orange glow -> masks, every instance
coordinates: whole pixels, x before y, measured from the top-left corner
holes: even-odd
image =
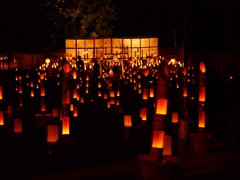
[[[154,97],[154,89],[152,88],[150,88],[150,97]]]
[[[88,94],[89,93],[89,89],[87,87],[86,89],[86,94]]]
[[[205,120],[206,116],[205,115],[205,111],[199,111],[198,114],[198,127],[201,128],[205,128]]]
[[[117,91],[117,97],[121,96],[120,95],[120,91]]]
[[[206,68],[204,63],[202,62],[200,62],[200,69],[202,73],[205,73],[206,72]]]
[[[124,115],[124,127],[132,127],[132,119],[131,115]]]
[[[74,109],[74,108],[73,104],[70,104],[70,111],[73,111]]]
[[[58,125],[48,125],[47,128],[47,142],[50,143],[56,143],[59,137],[59,129]]]
[[[77,77],[77,72],[74,70],[72,74],[73,75],[73,79],[76,79]]]
[[[73,89],[73,98],[76,99],[77,97],[77,89]]]
[[[12,114],[12,106],[8,106],[7,108],[8,110],[7,109],[8,114]]]
[[[205,86],[201,86],[200,88],[199,86],[199,101],[201,102],[205,102],[206,98],[206,87]]]
[[[138,94],[141,94],[142,90],[140,89],[138,89]]]
[[[104,96],[105,101],[108,97],[106,93],[105,92]]]
[[[44,88],[40,88],[41,90],[40,89],[41,96],[45,96],[45,89]]]
[[[110,97],[115,97],[115,92],[114,91],[110,91]]]
[[[34,97],[34,91],[32,89],[31,93],[31,97]]]
[[[188,68],[184,67],[183,72],[184,75],[188,74],[187,73],[187,69]]]
[[[110,104],[113,104],[111,105],[115,104],[115,100],[113,99],[111,99],[110,102]]]
[[[19,102],[19,106],[21,106],[22,108],[23,104],[22,97],[20,96]]]
[[[111,106],[111,104],[109,100],[107,103],[107,108],[110,108]]]
[[[52,117],[58,117],[59,116],[59,112],[57,108],[53,108],[52,111]]]
[[[43,73],[40,74],[40,79],[43,80],[45,78],[45,74]]]
[[[43,102],[41,105],[41,110],[42,112],[46,111],[46,106]]]
[[[86,75],[86,81],[89,81],[89,75]]]
[[[65,135],[70,134],[70,118],[68,117],[63,117],[62,122],[62,134]]]
[[[98,91],[98,97],[101,97],[102,94],[101,91]]]
[[[187,88],[183,88],[183,97],[187,97],[188,92],[187,94]]]
[[[143,90],[143,99],[146,100],[148,99],[148,90],[149,89],[145,88]]]
[[[81,103],[84,103],[84,97],[81,97],[80,100]]]
[[[146,121],[147,119],[147,108],[142,108],[141,111],[141,117],[143,121]]]
[[[117,101],[116,99],[116,105],[119,105],[120,104],[118,99]]]
[[[178,123],[178,112],[172,112],[172,123]]]
[[[76,117],[78,116],[78,108],[76,107],[74,107],[73,116]]]
[[[4,125],[4,115],[2,111],[0,111],[0,125]]]
[[[86,82],[86,87],[89,87],[89,82]]]
[[[168,100],[163,98],[161,98],[157,100],[156,113],[157,114],[166,115],[167,113]]]
[[[22,133],[22,119],[14,119],[14,133]]]
[[[65,73],[69,73],[71,71],[71,67],[70,64],[65,62],[63,65],[63,70]]]
[[[164,142],[165,133],[164,131],[156,130],[158,131],[154,131],[153,134],[152,148],[163,148]]]
[[[20,85],[19,90],[19,94],[22,94],[22,87]]]
[[[98,82],[98,88],[101,88],[101,82]]]
[[[171,156],[172,154],[172,137],[168,135],[165,135],[164,142],[163,155],[167,156]]]
[[[2,86],[0,86],[0,100],[3,99],[2,90]]]

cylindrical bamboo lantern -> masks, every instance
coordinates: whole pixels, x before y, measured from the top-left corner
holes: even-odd
[[[206,98],[206,87],[205,86],[201,86],[200,88],[199,86],[199,101],[201,102],[205,102]]]
[[[121,96],[120,95],[120,91],[117,91],[117,97]]]
[[[78,95],[77,90],[78,89],[73,89],[73,98],[76,99],[77,99],[77,93]]]
[[[84,97],[81,97],[80,100],[81,103],[84,103]]]
[[[7,109],[9,115],[12,114],[12,106],[8,106]]]
[[[164,115],[168,114],[167,113],[168,100],[163,98],[161,98],[157,100],[156,113],[157,114]]]
[[[172,154],[172,137],[168,135],[165,135],[164,141],[163,154],[165,156],[171,156]]]
[[[41,111],[44,112],[46,111],[46,106],[43,102],[41,105]]]
[[[124,115],[124,127],[128,128],[126,127],[132,127],[132,116],[130,115]]]
[[[72,104],[70,104],[70,111],[73,111],[74,109],[74,105]]]
[[[141,94],[142,93],[142,89],[140,87],[138,90],[138,94]]]
[[[87,87],[86,89],[86,94],[88,94],[89,93],[89,89]]]
[[[201,63],[199,64],[201,72],[204,73],[206,72],[206,68],[204,63],[203,62],[199,62]]]
[[[101,82],[98,82],[98,88],[101,88]]]
[[[0,125],[4,125],[4,114],[1,110],[0,113]]]
[[[70,134],[70,118],[68,117],[63,117],[62,120],[62,133],[63,135],[67,135]]]
[[[74,70],[72,74],[73,75],[73,79],[76,79],[77,77],[77,72]]]
[[[157,130],[153,132],[152,149],[153,148],[163,148],[164,142],[165,132],[163,131]]]
[[[76,117],[78,116],[78,108],[76,107],[74,107],[73,116]]]
[[[52,111],[52,117],[58,117],[59,115],[59,110],[57,108],[53,108]]]
[[[22,86],[19,86],[19,94],[22,94]]]
[[[150,97],[154,97],[154,88],[150,88]]]
[[[50,143],[56,143],[59,138],[59,129],[58,125],[48,125],[47,128],[47,142]]]
[[[89,87],[89,82],[86,82],[86,87]]]
[[[111,106],[111,102],[109,100],[107,103],[107,108],[110,108]]]
[[[106,92],[104,95],[104,96],[105,101],[108,97]]]
[[[183,88],[183,97],[187,97],[188,93],[187,92],[187,88]]]
[[[4,99],[3,98],[2,87],[2,86],[0,86],[0,100]]]
[[[143,121],[146,121],[147,119],[147,108],[142,108],[142,110],[141,117]]]
[[[172,112],[172,123],[178,123],[178,112]]]
[[[205,111],[199,111],[198,114],[198,127],[201,128],[205,128],[205,117],[206,119]]]
[[[98,97],[101,97],[102,96],[102,92],[100,91],[98,91]]]
[[[45,89],[44,88],[40,88],[40,92],[41,94],[39,95],[44,96],[45,96]]]
[[[120,104],[118,98],[116,101],[116,105],[119,105]]]
[[[14,119],[14,133],[22,133],[22,119]]]
[[[35,91],[31,90],[31,97],[34,97],[34,92]]]
[[[147,100],[148,98],[148,90],[149,89],[145,88],[143,90],[143,100]]]
[[[114,91],[110,91],[110,97],[115,97],[115,92]]]

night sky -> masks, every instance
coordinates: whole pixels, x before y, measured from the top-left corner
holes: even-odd
[[[133,0],[112,0],[112,3],[115,9],[118,13],[117,20],[114,24],[114,31],[113,36],[117,37],[122,36],[126,37],[133,36],[158,36],[160,41],[159,46],[166,47],[174,47],[174,42],[173,33],[175,29],[176,34],[177,46],[182,46],[184,27],[184,0],[169,0],[165,1],[161,0],[143,0],[139,1]],[[231,41],[231,50],[235,52],[238,48],[238,44],[240,37],[238,33],[240,29],[240,25],[239,21],[240,15],[240,10],[239,1],[235,0],[187,0],[188,2],[186,7],[187,17],[187,41],[190,47],[197,48],[201,47],[209,49],[213,51],[227,51],[229,48],[229,38]],[[229,10],[229,4],[231,4],[231,14]]]

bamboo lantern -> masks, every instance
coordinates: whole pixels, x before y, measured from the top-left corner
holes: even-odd
[[[73,76],[74,81],[77,77],[77,72],[74,70],[72,74]]]
[[[19,106],[22,107],[23,105],[22,95],[21,97],[20,95],[19,102]]]
[[[183,97],[187,97],[188,92],[187,94],[187,88],[183,88]]]
[[[4,125],[4,115],[2,111],[0,111],[0,125]]]
[[[98,82],[98,88],[101,88],[101,82]]]
[[[178,112],[172,112],[172,123],[178,123]]]
[[[86,87],[89,87],[89,82],[86,82]]]
[[[117,97],[121,96],[120,95],[120,91],[117,91]]]
[[[143,100],[147,100],[148,98],[148,90],[149,89],[145,88],[143,90]]]
[[[80,88],[80,84],[78,83],[77,82],[76,88],[79,89]]]
[[[81,97],[80,100],[81,103],[84,103],[84,97]]]
[[[9,115],[12,114],[12,106],[8,106],[7,109]]]
[[[142,108],[142,110],[141,117],[143,121],[146,121],[147,119],[147,108]]]
[[[47,128],[47,142],[50,143],[56,143],[59,138],[59,129],[58,125],[48,125]]]
[[[63,135],[67,135],[70,134],[70,118],[68,117],[63,117],[62,122],[62,133]]]
[[[77,89],[73,89],[73,98],[76,99],[77,99]]]
[[[30,87],[34,87],[34,84],[32,80],[30,83]]]
[[[14,133],[22,133],[22,119],[14,119]]]
[[[105,101],[108,97],[106,92],[104,95],[104,96]]]
[[[77,101],[80,101],[80,94],[77,94]]]
[[[86,81],[89,81],[89,75],[86,75]]]
[[[119,105],[120,104],[118,98],[116,101],[116,105]]]
[[[168,114],[167,113],[168,100],[163,98],[161,98],[157,100],[156,113],[157,114],[164,115]]]
[[[73,104],[70,104],[70,111],[73,111],[74,109],[74,108]]]
[[[40,74],[40,79],[43,80],[45,76],[45,74],[43,73]]]
[[[154,131],[153,133],[152,148],[163,148],[164,143],[164,139],[165,133],[164,131],[156,130],[158,131]]]
[[[111,106],[111,102],[109,100],[107,103],[107,108],[110,108]]]
[[[165,156],[171,156],[172,154],[172,137],[168,135],[165,135],[164,141],[163,154]]]
[[[40,88],[40,94],[42,97],[45,96],[45,89],[44,88]]]
[[[19,94],[22,94],[22,87],[20,85],[19,90]]]
[[[88,94],[89,93],[89,89],[87,87],[86,89],[86,94]]]
[[[113,97],[111,98],[115,97],[115,92],[114,91],[110,91],[110,97]]]
[[[53,108],[52,111],[52,117],[58,117],[59,115],[59,110],[57,108]]]
[[[141,95],[142,91],[139,87],[138,92],[139,95],[140,93]]]
[[[114,105],[115,104],[115,100],[113,99],[111,99],[110,102],[110,104]]]
[[[135,84],[133,88],[135,90],[137,90],[137,86]]]
[[[203,62],[199,62],[201,63],[199,64],[201,72],[204,73],[206,72],[206,68],[204,63]]]
[[[201,86],[200,88],[199,86],[199,101],[201,102],[205,102],[206,98],[206,87],[205,86]]]
[[[31,90],[31,97],[34,97],[34,92],[35,91]]]
[[[41,111],[44,112],[46,111],[46,106],[43,102],[41,105]]]
[[[98,91],[98,97],[101,97],[102,93],[101,91]]]
[[[76,107],[74,107],[73,114],[74,117],[77,117],[78,115],[78,108]]]
[[[130,115],[124,115],[124,126],[125,128],[132,127],[132,116]]]
[[[154,89],[152,88],[150,88],[150,95],[148,96],[153,97],[154,97]]]
[[[201,128],[205,128],[205,120],[206,116],[205,115],[205,111],[199,111],[198,114],[198,127]]]

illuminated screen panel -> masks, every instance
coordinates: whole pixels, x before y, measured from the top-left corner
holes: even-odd
[[[149,56],[150,50],[150,48],[148,47],[146,48],[141,48],[142,53],[142,57],[145,58],[148,56]]]
[[[84,42],[84,40],[82,38],[81,40],[77,40],[77,48],[84,48],[85,47]]]
[[[122,39],[118,39],[114,38],[112,40],[112,44],[113,48],[116,48],[117,46],[118,50],[121,46],[122,48]]]
[[[111,47],[111,39],[109,38],[105,39],[103,39],[104,43],[103,41],[104,48],[105,47]],[[105,45],[106,45],[107,46],[105,46]]]
[[[66,42],[66,48],[76,48],[76,40],[74,39],[67,39]]]
[[[92,39],[86,39],[85,42],[85,47],[88,48],[94,48],[94,40]]]
[[[133,48],[138,47],[140,47],[140,39],[132,39],[132,46]]]
[[[66,49],[66,56],[71,57],[69,56],[76,57],[76,49]]]
[[[158,48],[156,47],[150,47],[151,51],[151,55],[153,56],[157,55],[155,56],[158,56]]]
[[[103,39],[95,39],[95,47],[98,48],[102,48],[103,44]]]
[[[83,60],[84,54],[84,49],[82,47],[81,49],[77,49],[78,54],[80,55]]]
[[[150,46],[158,46],[158,38],[150,38]]]
[[[150,43],[149,38],[141,38],[141,47],[149,47]]]
[[[126,47],[131,47],[131,39],[123,39],[123,46]]]

